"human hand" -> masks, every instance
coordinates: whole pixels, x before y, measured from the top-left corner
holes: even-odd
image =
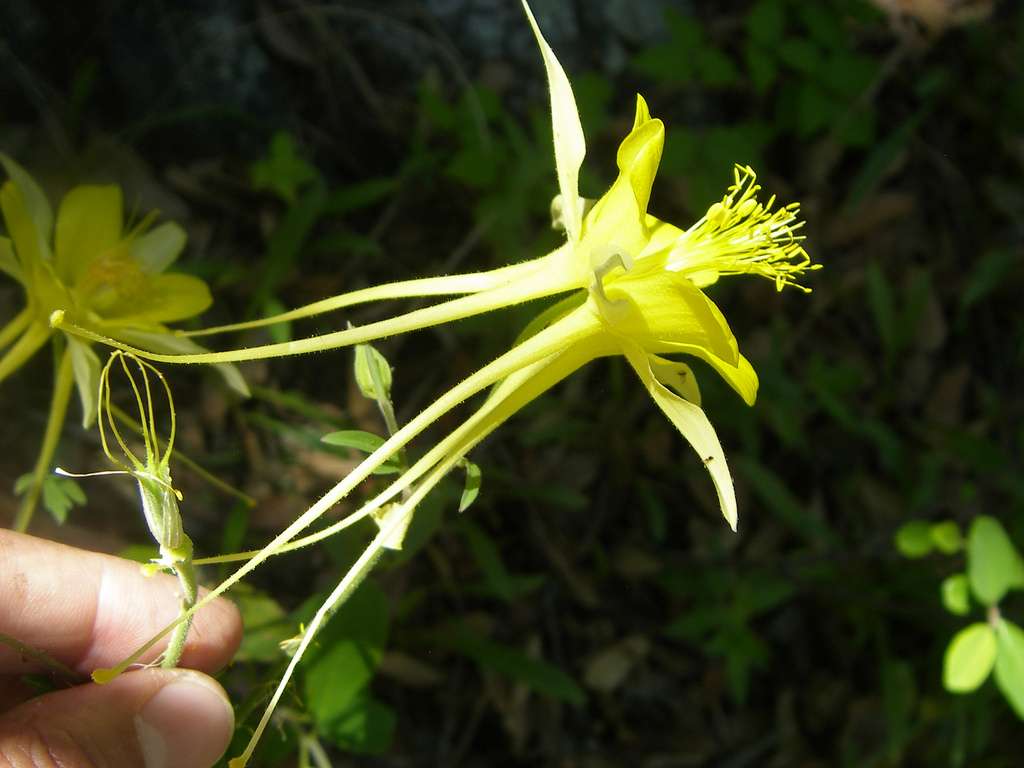
[[[230,741],[235,716],[223,688],[206,674],[224,666],[237,650],[241,637],[241,620],[236,608],[226,600],[217,600],[196,614],[180,664],[191,669],[140,669],[124,673],[104,686],[89,682],[33,698],[18,676],[46,669],[0,642],[0,768],[84,768],[89,767],[208,768],[222,755]],[[136,563],[0,529],[0,633],[50,656],[86,678],[96,668],[114,666],[178,615],[178,581],[164,573],[146,578]],[[154,660],[162,647],[157,645],[142,661]]]

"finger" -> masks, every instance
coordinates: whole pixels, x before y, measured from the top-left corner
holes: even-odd
[[[196,671],[149,669],[128,672],[106,685],[88,684],[35,698],[0,717],[0,765],[21,766],[60,766],[64,768],[120,767],[169,768],[209,768],[225,751],[233,733],[234,713],[222,688],[211,678]]]
[[[111,556],[84,551],[0,529],[0,632],[35,650],[42,651],[83,675],[121,661],[177,616],[180,609],[180,587],[175,577],[161,573],[147,578],[141,572],[138,564]],[[227,600],[217,600],[197,613],[179,665],[211,672],[229,662],[241,639],[241,622],[237,609]],[[40,670],[40,665],[6,645],[0,643],[0,673],[21,673]],[[154,660],[166,645],[161,642],[143,657],[142,662]]]

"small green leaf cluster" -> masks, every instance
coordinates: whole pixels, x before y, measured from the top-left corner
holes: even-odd
[[[878,134],[878,114],[870,99],[864,99],[881,73],[881,61],[859,49],[849,27],[865,9],[856,4],[829,1],[809,3],[792,0],[757,0],[747,11],[741,28],[729,27],[729,35],[714,33],[714,28],[699,16],[670,11],[666,14],[667,39],[636,54],[630,68],[671,93],[714,92],[720,101],[734,100],[745,105],[742,119],[716,119],[701,127],[691,123],[671,131],[664,160],[666,171],[687,178],[690,209],[697,211],[715,197],[717,180],[727,162],[744,162],[759,166],[771,143],[785,135],[803,143],[829,137],[845,149],[869,151]]]
[[[972,597],[986,613],[985,621],[974,622],[957,632],[948,645],[944,656],[943,683],[948,692],[964,694],[976,691],[993,673],[996,685],[1019,717],[1024,720],[1024,629],[1002,615],[999,604],[1011,590],[1024,591],[1024,560],[997,519],[990,516],[979,516],[972,522],[965,541],[957,524],[951,520],[934,523],[919,520],[906,523],[896,532],[895,543],[902,555],[911,558],[922,558],[934,551],[948,556],[964,551],[967,571],[947,576],[940,585],[941,599],[947,610],[960,617],[970,614]]]

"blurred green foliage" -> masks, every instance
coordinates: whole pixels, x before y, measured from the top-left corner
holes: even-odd
[[[263,746],[259,764],[281,764],[322,747],[437,764],[518,764],[689,760],[692,765],[1014,766],[1019,752],[1022,673],[1020,543],[1024,541],[1023,408],[1017,379],[1024,360],[1024,321],[1019,313],[1024,241],[1024,92],[1015,79],[1024,56],[1024,8],[998,3],[995,18],[929,39],[903,38],[869,2],[759,0],[669,12],[660,42],[627,48],[621,67],[573,78],[594,162],[582,192],[594,196],[612,176],[611,154],[639,89],[669,128],[663,166],[652,202],[657,216],[686,225],[722,194],[733,162],[753,164],[768,191],[804,203],[809,249],[825,266],[807,303],[777,301],[770,285],[720,285],[713,292],[762,379],[758,405],[748,410],[709,375],[703,393],[738,480],[740,535],[722,531],[698,463],[642,405],[620,364],[601,365],[537,402],[473,456],[478,468],[450,480],[416,515],[406,545],[325,629]],[[464,82],[433,66],[414,89],[390,91],[378,53],[355,45],[368,73],[381,66],[376,100],[335,114],[319,83],[350,83],[354,69],[329,55],[332,27],[304,25],[271,19],[325,54],[302,87],[315,93],[275,125],[237,123],[253,136],[227,159],[232,182],[204,170],[207,147],[170,160],[153,147],[172,115],[149,115],[126,131],[168,176],[210,244],[187,266],[213,283],[230,319],[300,304],[360,284],[508,263],[556,244],[546,221],[554,185],[542,92],[519,99],[523,82],[542,83],[539,67]],[[324,355],[255,371],[253,403],[223,405],[204,390],[193,415],[201,454],[261,494],[263,521],[242,507],[206,524],[205,549],[231,551],[262,543],[278,502],[311,498],[328,483],[316,462],[337,470],[387,432],[340,357]],[[367,522],[287,570],[236,593],[248,627],[239,663],[228,672],[243,743],[286,659],[279,648],[311,614],[303,598],[326,587],[375,532]],[[398,421],[513,340],[537,307],[387,342]],[[96,59],[87,59],[68,81],[67,131],[79,138],[97,118]],[[278,340],[342,325],[347,315],[276,330]],[[455,514],[482,475],[486,484],[464,517]],[[385,765],[390,758],[365,754],[359,764]],[[587,64],[603,67],[602,49],[595,45]]]

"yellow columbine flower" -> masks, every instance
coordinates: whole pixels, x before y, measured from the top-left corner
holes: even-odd
[[[742,355],[723,315],[702,290],[724,275],[755,273],[773,280],[780,290],[814,267],[801,245],[797,204],[774,209],[774,198],[760,203],[755,174],[750,168],[738,168],[728,193],[689,229],[681,230],[646,213],[653,182],[661,157],[665,133],[662,121],[651,117],[645,100],[638,96],[633,127],[616,153],[619,176],[600,201],[585,201],[578,192],[578,174],[586,148],[570,82],[523,2],[544,58],[550,89],[555,156],[559,190],[553,209],[567,236],[567,243],[544,257],[489,272],[405,281],[356,291],[266,319],[211,329],[200,333],[219,332],[290,320],[368,301],[390,298],[464,293],[468,295],[382,321],[321,336],[226,352],[189,355],[153,355],[117,343],[117,347],[162,362],[217,363],[304,353],[359,343],[560,293],[575,294],[544,315],[541,330],[446,394],[367,460],[374,466],[439,416],[472,395],[512,375],[531,370],[546,389],[592,358],[623,354],[658,406],[696,449],[715,483],[724,517],[735,529],[737,513],[732,483],[718,439],[699,404],[699,393],[688,366],[661,358],[662,354],[685,353],[705,359],[751,405],[756,397],[757,375]],[[360,468],[338,486],[347,492],[367,474]]]
[[[164,272],[180,254],[186,240],[184,229],[171,221],[150,229],[153,214],[128,230],[124,227],[122,191],[117,185],[75,187],[63,198],[55,220],[44,192],[24,169],[6,155],[0,154],[0,161],[9,178],[0,189],[0,204],[8,237],[0,237],[0,270],[21,284],[25,291],[26,305],[0,332],[0,383],[21,366],[53,336],[50,315],[61,311],[75,324],[115,339],[161,351],[201,351],[197,344],[171,334],[164,324],[188,318],[203,312],[211,303],[210,291],[202,280],[185,274]],[[58,365],[47,428],[33,478],[14,526],[22,530],[28,525],[57,443],[73,385],[77,385],[83,408],[83,425],[88,426],[96,417],[100,361],[89,345],[74,335],[61,334],[67,343]],[[244,390],[244,383],[235,371],[221,369],[235,386]]]
[[[737,168],[732,187],[696,224],[684,231],[648,215],[647,208],[664,141],[664,124],[650,116],[645,100],[638,97],[633,128],[617,150],[618,178],[603,198],[592,204],[578,194],[578,175],[586,148],[569,80],[543,37],[525,0],[523,5],[542,51],[550,88],[555,158],[560,193],[552,207],[567,235],[567,242],[545,257],[488,272],[405,281],[360,290],[261,320],[210,329],[200,333],[214,333],[292,320],[369,301],[415,296],[466,295],[386,320],[315,337],[233,351],[190,355],[153,355],[55,319],[65,329],[157,361],[177,363],[219,363],[297,354],[356,344],[557,294],[572,294],[536,318],[514,347],[458,384],[398,431],[258,553],[244,553],[249,561],[197,605],[223,593],[270,556],[319,540],[371,514],[381,528],[378,535],[312,619],[246,752],[231,765],[244,765],[299,659],[326,617],[361,581],[384,549],[401,546],[401,533],[419,502],[482,439],[530,401],[595,357],[624,355],[655,402],[697,451],[715,483],[723,515],[734,529],[737,515],[732,482],[718,438],[699,404],[699,392],[689,367],[661,356],[680,352],[704,358],[751,405],[756,397],[757,379],[718,308],[701,291],[722,276],[749,273],[769,277],[780,290],[814,267],[801,246],[797,205],[773,210],[774,199],[759,203],[755,175],[749,168]],[[427,427],[456,406],[489,387],[494,387],[482,405],[462,424],[360,510],[324,530],[295,542],[294,538]],[[100,672],[103,680],[123,669],[158,640],[159,636],[116,668]]]

